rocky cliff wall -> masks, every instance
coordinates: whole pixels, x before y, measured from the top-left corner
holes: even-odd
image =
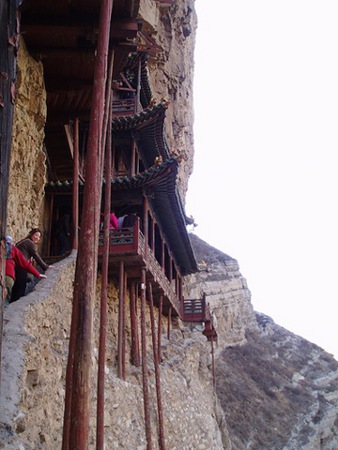
[[[338,448],[338,362],[329,354],[317,346],[275,324],[271,318],[254,312],[251,303],[251,295],[239,270],[237,261],[206,243],[196,236],[191,236],[196,255],[200,262],[203,258],[202,271],[188,278],[187,293],[205,292],[209,303],[216,317],[216,325],[219,338],[219,344],[216,351],[216,391],[225,415],[225,427],[229,435],[232,448],[238,450],[250,449],[261,450],[333,450]]]
[[[193,146],[193,92],[192,88],[194,65],[194,50],[197,21],[194,5],[195,0],[183,0],[175,3],[169,9],[152,0],[143,0],[140,4],[140,15],[144,21],[144,29],[161,49],[157,54],[149,59],[149,73],[153,97],[158,100],[165,98],[171,102],[167,112],[166,133],[170,150],[183,155],[183,159],[179,171],[179,187],[183,202],[187,189],[188,179],[192,172],[194,151]]]
[[[15,241],[25,237],[32,227],[41,226],[43,209],[44,188],[46,181],[46,173],[45,154],[43,150],[44,136],[44,128],[46,120],[46,93],[44,85],[43,70],[42,64],[33,59],[27,51],[22,38],[20,44],[17,63],[16,97],[14,114],[12,148],[10,166],[7,233],[12,235]]]
[[[251,295],[246,282],[240,271],[238,262],[233,258],[225,254],[198,238],[198,236],[192,234],[190,235],[197,261],[200,263],[200,272],[190,275],[186,279],[185,298],[200,298],[203,293],[207,295],[206,299],[215,317],[215,322],[218,332],[218,342],[220,347],[231,345],[240,345],[246,343],[246,338],[245,334],[247,329],[257,329],[257,324],[254,311],[251,302]]]

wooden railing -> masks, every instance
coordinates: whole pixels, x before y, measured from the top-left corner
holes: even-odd
[[[134,98],[129,98],[127,99],[114,99],[112,105],[112,109],[113,117],[119,116],[123,116],[132,115],[136,113],[136,99]]]
[[[195,322],[204,323],[205,327],[203,333],[207,338],[208,340],[217,341],[217,333],[214,322],[213,317],[209,305],[206,301],[205,293],[202,298],[198,299],[184,299],[183,306],[183,321],[188,322]]]
[[[183,320],[189,322],[204,322],[206,317],[206,303],[204,295],[201,299],[184,299],[183,306]]]
[[[145,237],[141,231],[139,225],[139,221],[138,219],[134,226],[134,227],[110,230],[110,255],[114,256],[125,255],[139,255],[143,260],[155,283],[159,285],[163,291],[164,296],[168,298],[172,306],[176,309],[178,314],[180,310],[179,305],[179,300],[175,290],[175,283],[171,284],[150,247],[146,247]],[[103,245],[103,232],[101,231],[99,235],[99,255]]]

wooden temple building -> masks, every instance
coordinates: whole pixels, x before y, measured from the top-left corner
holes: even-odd
[[[158,47],[142,30],[142,24],[138,17],[139,0],[60,0],[53,2],[42,0],[6,1],[8,9],[2,11],[14,36],[23,35],[29,53],[43,62],[47,101],[47,120],[45,128],[45,139],[48,167],[48,182],[45,188],[45,215],[48,225],[44,247],[44,257],[54,258],[59,256],[56,234],[57,223],[65,216],[69,217],[70,231],[69,249],[78,250],[75,277],[72,326],[67,374],[63,450],[85,448],[88,436],[88,404],[92,331],[91,327],[97,270],[102,273],[102,286],[99,365],[105,364],[105,328],[107,309],[106,291],[108,280],[116,280],[119,290],[118,375],[125,379],[124,330],[124,305],[128,294],[134,303],[141,299],[141,327],[144,320],[145,302],[158,308],[160,324],[162,315],[168,316],[168,338],[173,315],[185,321],[205,323],[204,333],[212,344],[218,338],[205,297],[198,299],[183,299],[183,280],[185,275],[196,272],[198,268],[187,230],[187,221],[177,185],[180,156],[171,152],[164,131],[164,123],[169,102],[154,100],[148,78],[147,60],[149,54],[156,54]],[[141,355],[138,350],[139,338],[136,325],[132,330],[133,364],[145,364],[145,329],[141,334]],[[103,379],[99,383],[97,448],[103,448]],[[135,225],[109,230],[109,216],[112,211],[119,217],[134,215]],[[148,449],[152,449],[148,422],[147,370],[144,366],[145,414]],[[6,57],[14,68],[19,40],[15,38]],[[160,361],[160,330],[153,344],[158,350],[154,352],[155,368],[158,372]],[[1,239],[5,233],[6,212],[2,212]],[[157,375],[159,417],[161,421],[160,383]],[[2,152],[10,153],[10,142],[2,141]],[[12,119],[13,108],[4,109],[9,124]],[[11,86],[2,84],[1,88],[10,92]],[[162,425],[161,449],[165,448]],[[167,7],[174,1],[161,1]],[[134,308],[130,318],[137,320]],[[2,186],[3,197],[7,190]]]

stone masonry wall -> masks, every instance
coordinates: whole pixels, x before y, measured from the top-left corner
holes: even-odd
[[[75,255],[71,256],[47,271],[48,279],[40,282],[35,290],[26,297],[10,305],[5,312],[5,329],[3,353],[3,376],[1,393],[0,430],[0,448],[34,450],[44,449],[53,450],[61,447],[66,364],[70,329],[70,321]],[[181,450],[230,449],[224,416],[213,390],[211,370],[210,345],[198,330],[193,332],[180,327],[172,331],[170,341],[166,337],[166,333],[162,334],[161,388],[164,414],[164,426],[167,448]],[[120,380],[117,376],[116,358],[117,334],[118,292],[114,284],[109,285],[108,337],[106,357],[105,428],[107,448],[112,449],[144,450],[146,446],[143,412],[142,370],[128,363],[126,381]],[[147,351],[153,448],[158,449],[156,390],[150,330],[150,317],[148,305],[146,309]],[[95,449],[97,350],[99,323],[98,308],[100,293],[98,288],[94,318],[94,334],[91,408],[89,449]],[[130,333],[128,301],[126,305],[127,351],[126,361],[129,361]],[[168,324],[163,319],[163,332]]]

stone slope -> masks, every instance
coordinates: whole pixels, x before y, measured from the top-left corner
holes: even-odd
[[[225,348],[217,360],[216,366],[217,380],[217,393],[226,416],[230,436],[234,449],[305,450],[332,450],[338,448],[338,362],[330,355],[315,345],[277,325],[268,316],[258,315],[259,331],[246,331],[247,343],[240,347]]]
[[[254,312],[251,304],[250,293],[240,272],[237,261],[206,243],[195,235],[190,235],[198,262],[203,260],[202,271],[189,277],[186,294],[192,298],[205,291],[207,299],[216,317],[216,321],[219,343],[216,353],[216,392],[224,412],[231,443],[234,450],[329,450],[338,449],[338,362],[329,354],[315,345],[275,324],[271,318]]]

